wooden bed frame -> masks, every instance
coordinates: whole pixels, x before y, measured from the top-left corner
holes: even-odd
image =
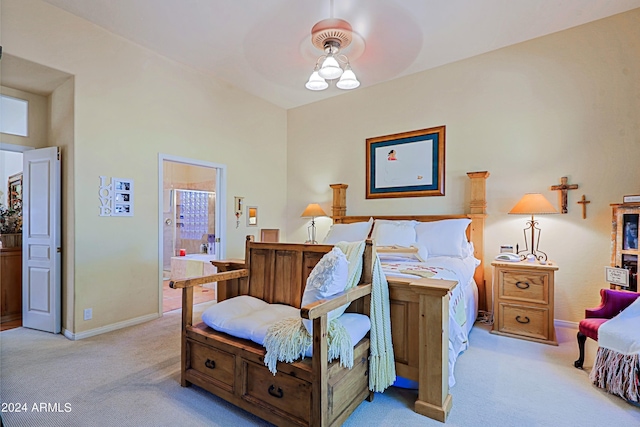
[[[172,288],[182,288],[182,322],[181,385],[185,387],[194,384],[278,426],[340,426],[363,400],[373,400],[373,393],[368,390],[369,338],[365,336],[354,348],[354,366],[350,370],[340,366],[338,360],[328,363],[327,342],[327,313],[347,303],[351,303],[348,310],[368,314],[371,285],[372,257],[372,242],[368,240],[364,254],[363,274],[358,286],[332,297],[301,308],[301,317],[313,320],[313,357],[300,360],[290,364],[278,362],[275,377],[264,364],[265,348],[257,344],[216,331],[201,323],[193,326],[193,286],[218,281],[218,302],[240,295],[250,295],[270,303],[286,304],[299,308],[308,275],[323,255],[332,249],[332,245],[319,245],[255,242],[248,236],[244,260],[214,261],[219,273],[210,276],[169,282]]]
[[[449,393],[448,380],[448,350],[449,292],[455,287],[457,282],[431,279],[420,279],[388,278],[390,298],[392,337],[396,364],[397,375],[419,383],[418,397],[415,403],[415,411],[430,418],[445,422],[452,406],[452,398]],[[367,221],[371,218],[395,220],[414,220],[426,222],[458,218],[470,218],[471,223],[467,230],[467,237],[474,245],[474,256],[483,262],[475,269],[474,278],[478,288],[478,304],[480,310],[486,310],[486,285],[484,275],[484,223],[486,215],[486,179],[490,176],[488,171],[466,173],[471,181],[469,212],[449,215],[393,215],[389,216],[369,215],[347,216],[346,193],[348,184],[334,184],[330,186],[333,190],[332,220],[336,223],[350,223]]]

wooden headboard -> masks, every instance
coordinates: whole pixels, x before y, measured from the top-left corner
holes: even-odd
[[[474,244],[474,256],[483,262],[475,269],[474,278],[478,287],[479,310],[487,310],[486,297],[486,287],[484,275],[484,224],[486,216],[486,180],[490,174],[486,171],[466,173],[470,179],[471,189],[470,193],[471,197],[468,212],[442,215],[369,215],[347,216],[346,196],[347,184],[334,184],[330,185],[333,191],[332,219],[334,223],[349,223],[367,221],[372,217],[376,219],[401,220],[415,220],[423,222],[429,222],[447,219],[466,218],[471,219],[471,223],[467,229],[467,239]]]

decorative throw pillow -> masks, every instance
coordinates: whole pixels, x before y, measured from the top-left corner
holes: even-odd
[[[430,257],[441,256],[448,256],[462,258],[468,257],[468,247],[462,245],[467,243],[466,230],[471,221],[470,219],[462,218],[418,223],[415,228],[417,236],[417,240],[418,244],[426,247]]]
[[[366,222],[361,222],[346,224],[333,224],[323,242],[325,244],[335,244],[342,241],[349,242],[356,242],[366,240],[373,224],[373,218],[371,218]]]
[[[345,254],[339,249],[334,247],[331,251],[324,255],[311,272],[307,280],[301,303],[302,306],[324,299],[343,291],[347,285],[348,275],[348,262]],[[328,315],[328,321],[341,316],[348,306],[348,304],[331,311]],[[312,334],[312,321],[308,319],[303,319],[304,327]]]

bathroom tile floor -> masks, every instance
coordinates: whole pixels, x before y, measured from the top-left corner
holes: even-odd
[[[173,289],[169,287],[169,280],[164,280],[163,285],[163,312],[173,311],[182,307],[182,289]],[[216,299],[215,284],[209,284],[207,285],[194,287],[194,304],[211,301]]]

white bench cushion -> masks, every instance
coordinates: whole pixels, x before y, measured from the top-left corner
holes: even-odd
[[[202,315],[203,322],[213,329],[239,338],[248,339],[258,344],[263,345],[268,328],[276,322],[285,318],[300,317],[300,310],[291,306],[279,304],[269,304],[257,298],[249,296],[238,296],[213,305],[204,311]],[[355,313],[346,313],[335,320],[344,326],[349,334],[353,345],[357,344],[367,333],[370,329],[370,321],[368,316]],[[307,358],[311,356],[311,347],[306,353]]]

